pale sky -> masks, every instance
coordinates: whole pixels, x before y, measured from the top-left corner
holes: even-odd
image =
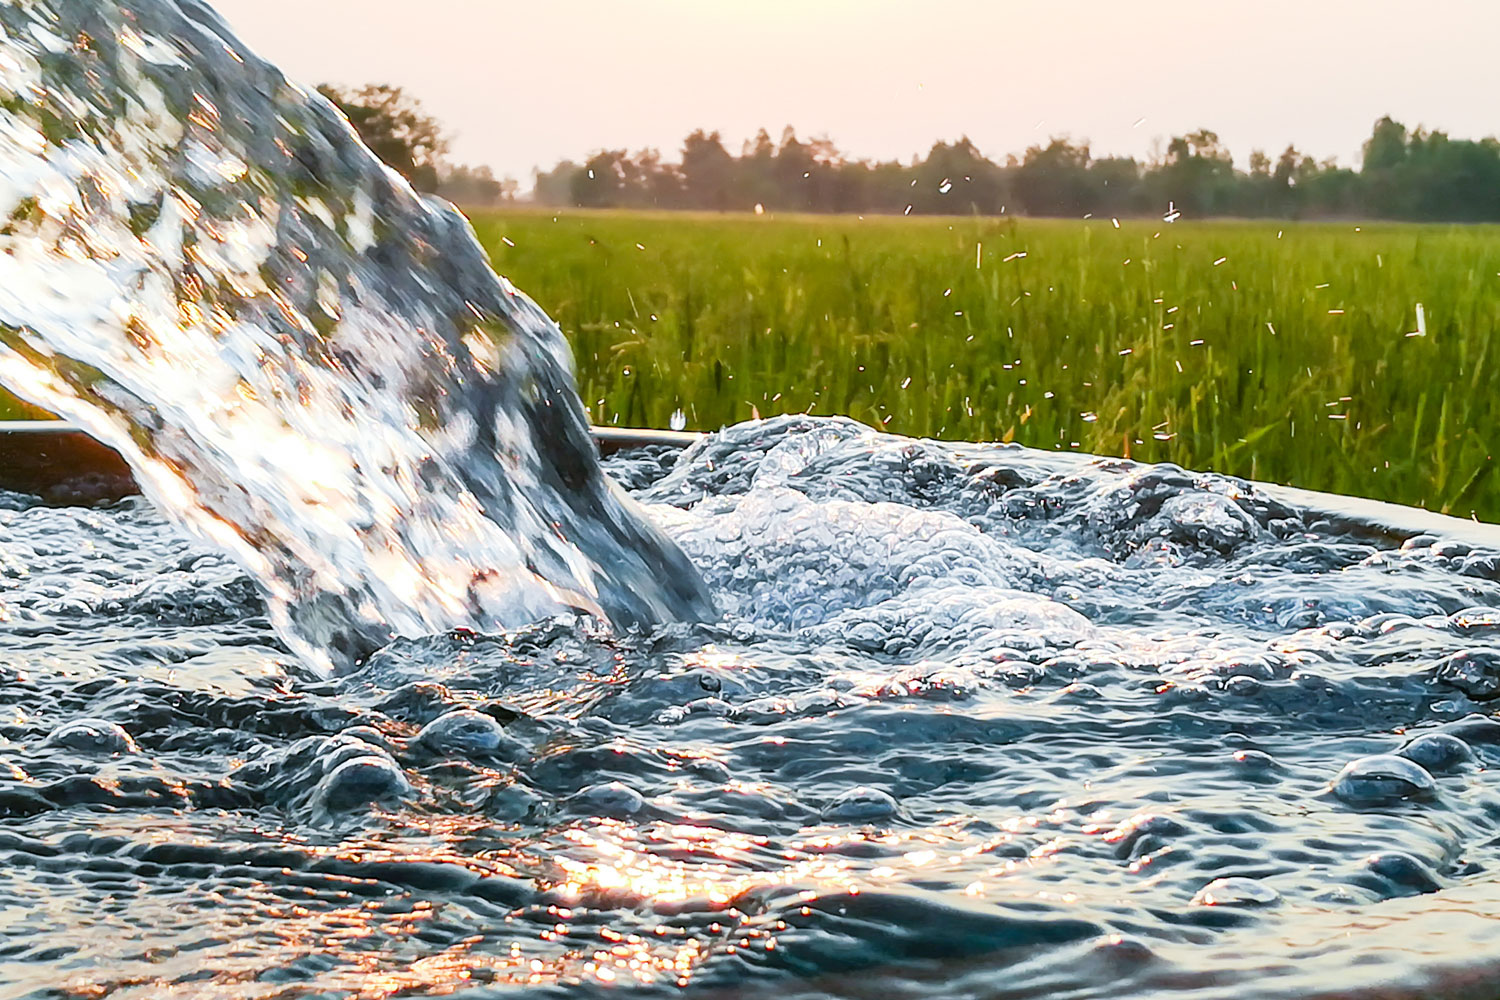
[[[451,160],[486,165],[529,186],[531,168],[609,148],[656,146],[671,160],[688,130],[721,129],[732,152],[762,124],[775,136],[789,123],[804,137],[827,133],[847,154],[906,159],[937,141],[967,134],[995,160],[1059,133],[1091,140],[1096,153],[1147,154],[1156,140],[1199,127],[1216,129],[1242,166],[1253,147],[1275,154],[1292,141],[1304,152],[1353,164],[1374,120],[1382,113],[1468,138],[1500,133],[1500,2],[1493,0],[694,0],[217,0],[216,6],[248,45],[304,84],[386,82],[406,87],[455,135]]]

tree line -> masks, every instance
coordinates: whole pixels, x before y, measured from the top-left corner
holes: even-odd
[[[1438,221],[1500,221],[1500,139],[1458,140],[1443,132],[1411,129],[1385,116],[1375,123],[1358,170],[1312,157],[1289,145],[1276,159],[1258,149],[1249,158],[1248,169],[1239,169],[1216,133],[1205,129],[1172,138],[1161,155],[1147,159],[1094,155],[1088,143],[1058,136],[998,162],[983,154],[968,138],[938,143],[910,162],[874,162],[845,156],[827,139],[802,140],[788,127],[776,142],[763,129],[734,156],[718,132],[695,131],[684,140],[678,161],[668,162],[656,151],[602,150],[581,165],[566,161],[536,175],[535,199],[549,205],[745,211],[761,208],[768,211],[995,215],[1004,213],[1058,217],[1166,215],[1307,218],[1359,217]]]
[[[1387,116],[1375,122],[1357,170],[1310,156],[1289,145],[1277,158],[1257,149],[1240,170],[1216,133],[1205,129],[1173,137],[1160,154],[1147,158],[1094,156],[1089,144],[1059,136],[996,162],[967,139],[935,143],[927,153],[908,162],[863,160],[846,155],[828,138],[803,139],[789,126],[776,141],[763,129],[733,154],[719,131],[696,130],[686,137],[675,161],[655,150],[600,150],[582,164],[566,160],[535,174],[534,201],[551,206],[850,213],[1023,215],[1060,217],[1169,215],[1304,218],[1352,217],[1454,222],[1500,221],[1500,139],[1454,139],[1444,132],[1409,128]],[[337,104],[372,149],[419,188],[474,207],[517,199],[520,187],[514,179],[496,179],[488,168],[449,164],[442,126],[400,89],[381,84],[346,90],[325,85],[319,89]]]

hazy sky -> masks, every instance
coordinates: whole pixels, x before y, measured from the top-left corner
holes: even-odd
[[[1241,163],[1256,146],[1275,154],[1291,141],[1305,152],[1353,163],[1374,119],[1384,113],[1467,137],[1500,133],[1500,1],[1483,0],[698,0],[220,0],[215,4],[248,44],[303,83],[389,82],[406,87],[455,134],[452,160],[487,164],[528,184],[531,168],[601,148],[657,146],[674,159],[682,137],[694,127],[722,130],[731,149],[764,124],[776,137],[787,123],[804,135],[829,134],[846,153],[902,159],[965,133],[996,159],[1058,133],[1091,140],[1096,153],[1146,154],[1156,139],[1202,126],[1217,130]]]

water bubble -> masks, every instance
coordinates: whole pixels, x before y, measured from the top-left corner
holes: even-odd
[[[1242,877],[1227,877],[1214,880],[1198,891],[1192,899],[1192,905],[1211,906],[1265,906],[1278,902],[1281,897],[1275,889],[1255,879]]]
[[[519,822],[535,816],[544,806],[542,798],[532,789],[521,783],[509,783],[495,789],[486,802],[486,814],[503,822]]]
[[[53,731],[46,741],[50,744],[84,752],[114,755],[136,753],[138,749],[132,737],[118,724],[106,720],[85,718],[66,723]]]
[[[1248,749],[1244,749],[1234,752],[1233,757],[1236,764],[1245,771],[1255,773],[1267,772],[1276,768],[1276,761],[1271,755],[1260,750]]]
[[[683,431],[686,426],[686,415],[680,407],[673,411],[669,418],[669,426],[672,431]]]
[[[1380,886],[1389,895],[1422,894],[1439,891],[1442,887],[1442,879],[1425,863],[1412,855],[1396,851],[1379,853],[1369,856],[1364,863],[1366,870],[1384,884]]]
[[[1169,816],[1152,813],[1140,813],[1129,818],[1103,835],[1105,843],[1113,844],[1116,856],[1122,858],[1134,858],[1157,851],[1174,840],[1187,834],[1187,828],[1181,823]]]
[[[704,780],[715,783],[724,783],[730,780],[732,773],[728,766],[719,761],[708,758],[695,758],[685,763],[686,769]]]
[[[1500,745],[1500,720],[1477,714],[1471,714],[1461,719],[1443,725],[1440,731],[1463,740],[1470,745]]]
[[[822,812],[824,820],[848,822],[866,822],[889,818],[895,815],[899,808],[897,801],[889,794],[881,790],[866,786],[857,786],[846,791],[833,800]]]
[[[1348,885],[1334,885],[1318,892],[1311,898],[1316,902],[1342,906],[1350,906],[1366,904],[1381,899],[1380,895],[1364,888]]]
[[[1397,752],[1399,756],[1412,760],[1430,772],[1447,772],[1457,770],[1473,762],[1475,758],[1473,750],[1462,740],[1445,732],[1421,734]]]
[[[1370,805],[1385,804],[1407,799],[1432,797],[1436,791],[1436,784],[1431,774],[1414,761],[1395,755],[1375,755],[1354,761],[1347,765],[1332,782],[1330,790],[1341,799],[1354,805]]]
[[[570,804],[575,808],[596,816],[619,818],[633,816],[645,808],[646,802],[642,794],[621,782],[615,781],[589,787],[579,792],[570,799]]]
[[[1073,682],[1060,689],[1057,695],[1057,700],[1070,701],[1099,701],[1104,699],[1103,693],[1093,685],[1081,682]]]
[[[474,710],[460,709],[445,714],[427,724],[418,734],[414,741],[416,745],[434,754],[461,756],[477,756],[491,754],[510,741],[502,725],[492,717]]]
[[[1259,693],[1263,687],[1262,683],[1254,677],[1238,675],[1229,678],[1224,685],[1226,693],[1241,697],[1250,697]]]
[[[348,810],[361,806],[403,798],[411,794],[412,787],[401,769],[389,758],[382,755],[369,754],[343,761],[325,776],[319,784],[314,796],[315,806],[332,811]]]

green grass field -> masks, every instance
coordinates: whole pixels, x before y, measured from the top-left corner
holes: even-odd
[[[1122,455],[1500,520],[1500,483],[1490,459],[1500,441],[1500,360],[1491,351],[1500,321],[1500,228],[1341,224],[1189,223],[902,218],[708,216],[514,212],[476,217],[475,226],[497,267],[553,313],[575,346],[581,391],[595,422],[664,427],[680,407],[690,428],[710,429],[760,413],[846,414],[897,433],[967,440],[1015,440],[1028,445]]]
[[[1062,221],[973,219],[731,216],[519,211],[477,216],[475,226],[498,268],[550,310],[574,345],[582,394],[596,423],[666,427],[680,408],[689,428],[710,429],[760,413],[846,414],[896,433],[968,440],[1015,440],[1029,445],[1134,457],[1500,520],[1500,478],[1492,473],[1500,395],[1493,393],[1500,366],[1491,349],[1500,321],[1500,228],[1391,225]]]

